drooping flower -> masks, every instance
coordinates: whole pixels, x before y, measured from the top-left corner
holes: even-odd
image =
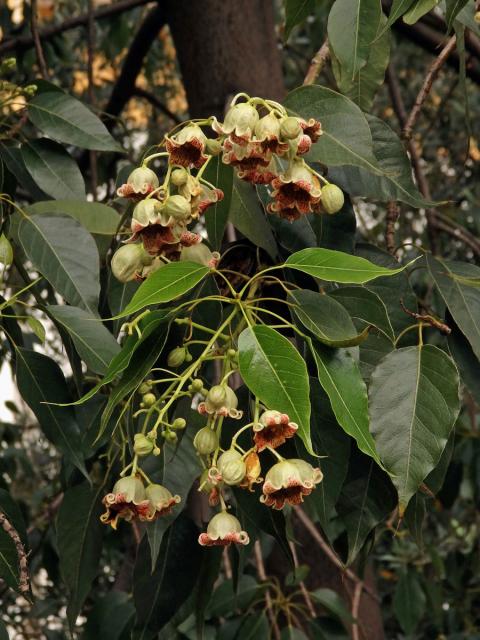
[[[247,532],[242,530],[239,520],[234,516],[224,511],[215,515],[209,523],[206,532],[200,534],[198,541],[201,546],[228,546],[232,543],[245,545],[249,544],[249,537]]]
[[[259,184],[263,185],[270,184],[278,175],[273,158],[267,166],[256,166],[246,169],[238,168],[238,177],[243,180],[255,184]]]
[[[218,122],[214,117],[211,127],[216,133],[229,136],[232,141],[241,145],[245,144],[252,139],[256,125],[259,119],[259,115],[255,107],[247,103],[239,103],[232,106],[227,112],[223,123]]]
[[[119,281],[125,283],[137,279],[141,274],[144,267],[150,265],[152,261],[152,257],[147,253],[140,242],[135,244],[127,244],[123,245],[117,249],[112,257],[111,266],[112,272]]]
[[[192,197],[191,204],[191,214],[193,218],[197,219],[206,212],[207,209],[214,204],[223,200],[224,194],[222,190],[217,188],[213,189],[204,184],[201,184],[199,192],[194,196]]]
[[[289,459],[277,463],[270,468],[266,475],[263,487],[263,494],[259,500],[265,504],[279,510],[283,508],[285,504],[297,505],[303,502],[303,497],[310,494],[315,487],[323,479],[323,474],[319,468],[313,468],[310,464],[303,460],[299,459]]]
[[[260,147],[265,152],[273,153],[281,156],[288,151],[289,147],[288,143],[280,140],[280,120],[275,116],[273,112],[271,112],[259,119],[255,127],[255,133],[254,144]]]
[[[199,403],[197,411],[201,414],[206,414],[220,416],[228,416],[234,419],[239,419],[243,416],[243,412],[237,409],[238,403],[238,399],[234,391],[228,386],[216,385],[211,388],[207,395],[205,402]]]
[[[132,232],[134,235],[142,231],[146,227],[150,225],[158,224],[162,226],[169,226],[173,221],[169,215],[164,214],[163,209],[163,205],[157,200],[151,198],[140,201],[135,207],[132,215],[131,228]]]
[[[224,144],[224,152],[222,158],[223,163],[229,165],[236,167],[240,172],[248,172],[261,167],[266,167],[270,164],[272,157],[272,152],[253,142],[249,142],[242,145],[227,139]]]
[[[263,451],[268,446],[274,448],[278,447],[285,443],[286,439],[293,437],[296,433],[298,429],[298,425],[290,420],[288,415],[274,410],[268,410],[261,415],[258,423],[253,425],[254,435],[254,441],[259,452]]]
[[[147,500],[149,501],[149,508],[146,516],[140,516],[139,520],[145,520],[152,521],[157,519],[162,516],[170,514],[174,506],[182,501],[179,495],[174,495],[166,488],[159,484],[151,484],[147,486],[145,491]]]
[[[200,168],[206,161],[208,156],[204,155],[207,139],[201,128],[195,124],[188,124],[177,133],[170,137],[166,135],[166,148],[170,155],[169,162],[174,165],[178,165],[186,168],[191,167]]]
[[[180,257],[180,261],[190,261],[199,263],[209,267],[210,268],[215,268],[218,264],[221,255],[217,252],[212,253],[208,247],[203,243],[200,243],[193,246],[183,248]]]
[[[321,123],[313,118],[311,118],[307,121],[301,118],[299,121],[304,134],[310,138],[313,143],[317,142],[320,137],[322,133]]]
[[[170,257],[180,253],[181,248],[180,243],[182,232],[182,228],[177,226],[163,226],[160,224],[154,224],[146,227],[136,234],[130,239],[135,240],[138,236],[142,240],[145,250],[151,255],[155,256],[161,254]]]
[[[115,484],[111,493],[106,494],[102,501],[107,510],[99,517],[104,524],[109,524],[116,530],[119,519],[124,519],[127,521],[131,521],[137,518],[139,519],[146,518],[149,511],[149,500],[147,499],[144,486],[140,479],[134,476],[120,478]]]
[[[301,160],[294,162],[290,169],[287,173],[276,178],[272,181],[273,193],[272,192],[273,201],[267,207],[267,212],[277,214],[281,217],[291,221],[298,219],[301,215],[311,213],[318,208],[321,198],[321,192],[319,180],[308,168],[306,164]]]
[[[140,198],[147,195],[159,187],[159,181],[155,172],[148,168],[143,166],[135,169],[129,175],[126,183],[120,186],[117,190],[117,194],[119,197],[130,198]]]

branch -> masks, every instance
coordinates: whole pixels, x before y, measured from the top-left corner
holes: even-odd
[[[360,632],[359,628],[358,621],[359,610],[362,592],[364,586],[362,582],[358,582],[355,586],[352,604],[352,608],[351,613],[354,620],[352,626],[352,640],[360,640]]]
[[[267,610],[275,640],[280,640],[281,635],[273,609],[270,591],[267,587],[265,594],[265,599]],[[261,545],[258,539],[254,544],[254,550],[258,576],[261,581],[265,582],[268,581],[263,561]]]
[[[315,55],[312,59],[311,63],[304,80],[302,85],[310,85],[315,82],[324,66],[330,57],[330,51],[329,47],[328,38],[327,38],[322,45]]]
[[[385,241],[387,250],[390,254],[395,255],[395,225],[399,217],[400,213],[399,207],[396,201],[392,200],[387,203],[386,227],[385,234]]]
[[[19,590],[24,595],[30,591],[29,582],[27,556],[23,544],[17,531],[10,522],[4,513],[0,511],[0,525],[5,532],[11,539],[15,546],[17,554],[19,567]]]
[[[139,87],[134,87],[133,95],[144,99],[151,103],[154,107],[158,109],[174,122],[177,124],[179,124],[183,121],[165,105],[159,99],[155,94],[149,91],[143,89]]]
[[[84,25],[88,24],[88,12],[66,20],[60,24],[43,29],[39,31],[39,37],[42,42],[50,40],[65,31]],[[99,8],[93,15],[95,20],[110,18],[131,9],[147,4],[150,0],[121,0],[109,6]],[[28,49],[34,46],[34,40],[32,35],[24,35],[12,38],[9,38],[0,45],[0,57],[10,51],[20,52]]]
[[[312,600],[304,582],[300,580],[299,585],[308,610],[312,619],[315,619],[317,615]],[[295,544],[289,540],[289,544],[294,562],[295,569],[299,568],[298,556],[296,550]]]
[[[41,43],[38,30],[37,13],[37,0],[31,0],[31,12],[30,25],[31,29],[32,37],[35,47],[37,60],[42,78],[47,81],[49,77],[48,71]]]

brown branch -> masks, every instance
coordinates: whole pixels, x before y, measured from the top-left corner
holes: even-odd
[[[81,26],[88,24],[88,12],[75,17],[70,18],[59,24],[40,30],[38,34],[40,41],[45,42],[66,31]],[[94,19],[99,20],[113,17],[126,11],[151,2],[151,0],[120,0],[111,5],[100,8],[94,12]],[[22,51],[30,48],[35,45],[33,36],[24,35],[16,37],[9,38],[0,44],[0,57],[10,51]]]
[[[308,610],[312,619],[316,618],[316,611],[309,593],[304,582],[305,581],[300,581],[299,585]],[[289,544],[294,562],[295,569],[299,568],[298,556],[296,550],[295,544],[290,541]]]
[[[31,31],[36,53],[37,60],[40,72],[43,79],[48,80],[49,76],[47,67],[43,51],[38,29],[37,10],[37,0],[31,0],[31,16],[30,23]]]
[[[421,322],[429,325],[439,330],[442,334],[446,335],[450,335],[452,330],[448,325],[433,316],[429,314],[421,314],[412,311],[407,308],[404,304],[403,299],[400,299],[400,304],[404,312],[411,317]]]
[[[456,37],[454,34],[448,41],[436,59],[432,63],[428,71],[421,88],[417,96],[413,107],[403,129],[403,137],[408,140],[412,137],[412,132],[425,101],[431,90],[434,81],[443,65],[456,46]]]
[[[328,37],[314,56],[311,61],[310,66],[304,78],[303,85],[310,85],[315,82],[324,66],[330,57],[330,50],[328,41]]]
[[[395,225],[398,219],[400,214],[400,210],[397,202],[392,200],[387,203],[386,227],[385,234],[385,239],[386,247],[389,253],[393,255],[395,254]]]
[[[354,619],[352,626],[352,640],[360,640],[360,631],[358,621],[359,611],[362,592],[364,585],[362,582],[358,582],[355,586],[352,604],[352,608],[351,612]]]
[[[331,561],[342,573],[345,576],[355,584],[361,583],[364,590],[375,600],[379,602],[380,600],[376,593],[358,577],[355,573],[345,566],[335,552],[327,543],[323,538],[315,525],[305,512],[298,507],[295,507],[295,512],[299,519],[314,539],[325,554]]]
[[[18,559],[19,571],[19,590],[24,595],[28,593],[30,589],[29,585],[29,581],[27,557],[24,546],[17,531],[3,512],[0,512],[0,525],[5,532],[11,539],[14,543]]]
[[[275,640],[280,640],[281,634],[273,609],[271,595],[268,587],[265,593],[265,600],[267,609],[267,613],[269,617]],[[267,577],[263,561],[261,545],[259,540],[257,540],[254,545],[255,561],[256,563],[258,576],[261,581],[267,581]]]
[[[450,221],[448,222],[453,226],[450,226],[443,220],[439,218],[436,212],[432,221],[433,226],[437,229],[446,233],[457,240],[462,242],[471,248],[475,255],[480,256],[480,244],[476,241],[475,237],[457,223]]]
[[[165,105],[159,99],[155,94],[139,87],[134,87],[133,95],[138,97],[143,98],[163,113],[174,122],[177,124],[180,124],[182,120]]]

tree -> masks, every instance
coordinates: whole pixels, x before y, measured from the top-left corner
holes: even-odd
[[[150,2],[131,0],[74,7],[36,1],[1,9],[0,258],[3,268],[0,326],[4,372],[10,367],[18,396],[5,395],[7,416],[1,424],[0,551],[4,636],[28,638],[339,638],[472,638],[478,630],[477,460],[479,343],[477,135],[479,28],[476,2],[337,0],[333,2]]]

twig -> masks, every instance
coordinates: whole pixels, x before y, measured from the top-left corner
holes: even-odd
[[[386,247],[389,253],[393,255],[395,254],[395,225],[399,217],[400,212],[399,207],[396,201],[392,200],[387,203],[386,227],[385,234],[385,239]]]
[[[413,107],[403,129],[403,137],[408,140],[411,138],[413,129],[426,99],[432,87],[434,81],[441,68],[446,61],[456,45],[456,37],[454,34],[448,41],[438,56],[431,65],[428,71],[423,84],[418,94]]]
[[[181,123],[182,120],[165,105],[159,99],[155,94],[139,87],[135,87],[132,95],[143,98],[152,104],[156,108],[158,109],[174,122],[177,124]]]
[[[471,248],[475,255],[480,256],[480,244],[472,233],[454,221],[449,219],[445,216],[441,215],[440,212],[435,211],[435,214],[433,220],[433,225],[438,229],[447,233],[454,238],[462,242]]]
[[[274,636],[276,640],[280,640],[281,635],[275,615],[273,610],[272,601],[269,589],[266,589],[265,598],[267,609],[267,613],[269,617]],[[254,550],[257,569],[258,576],[261,581],[267,581],[267,577],[263,561],[261,545],[259,540],[257,540],[254,545]]]
[[[66,31],[88,23],[88,12],[66,20],[60,24],[56,25],[40,30],[38,34],[41,41],[47,41]],[[100,8],[94,12],[94,19],[97,20],[114,16],[123,12],[151,2],[151,0],[119,0],[113,4]],[[17,37],[7,39],[0,46],[0,57],[6,53],[13,50],[21,51],[29,48],[35,44],[33,36],[22,35]]]
[[[94,62],[95,40],[96,33],[95,32],[94,7],[93,0],[88,0],[87,9],[88,16],[87,29],[87,65],[88,87],[88,94],[90,105],[95,106],[94,78]],[[95,202],[97,199],[98,178],[97,161],[97,154],[95,150],[90,150],[90,161],[91,183],[93,199]]]
[[[353,598],[352,603],[352,608],[351,612],[354,619],[352,625],[352,640],[360,640],[360,631],[358,622],[358,618],[361,598],[362,592],[364,585],[362,582],[358,582],[355,586]]]
[[[23,544],[17,531],[3,512],[0,512],[0,525],[5,532],[11,539],[15,546],[17,554],[19,567],[19,589],[22,594],[26,594],[30,591],[29,582],[27,556]]]
[[[416,320],[429,325],[439,330],[442,334],[446,335],[450,335],[452,330],[448,325],[439,320],[433,316],[428,314],[421,314],[412,311],[407,308],[404,304],[403,299],[400,299],[400,304],[404,312],[408,315]]]
[[[30,24],[33,41],[35,46],[36,54],[40,72],[44,80],[48,80],[49,76],[47,67],[42,47],[38,29],[37,14],[37,0],[31,0],[31,13]]]
[[[316,618],[316,611],[309,593],[303,581],[300,581],[299,585],[308,610],[312,618]],[[295,569],[297,569],[299,565],[297,551],[294,543],[290,541],[289,544],[292,554],[294,562]]]
[[[355,584],[362,583],[362,587],[375,601],[380,602],[378,595],[359,578],[355,573],[345,566],[337,555],[329,546],[323,538],[315,525],[307,515],[299,507],[295,507],[295,512],[300,520],[325,554],[331,561],[342,573],[344,575]]]
[[[324,66],[330,57],[330,50],[328,40],[327,38],[312,59],[310,66],[304,78],[303,85],[310,85],[315,82]]]
[[[225,576],[228,579],[232,579],[233,574],[232,567],[228,553],[228,547],[225,547],[223,551],[222,557]]]

